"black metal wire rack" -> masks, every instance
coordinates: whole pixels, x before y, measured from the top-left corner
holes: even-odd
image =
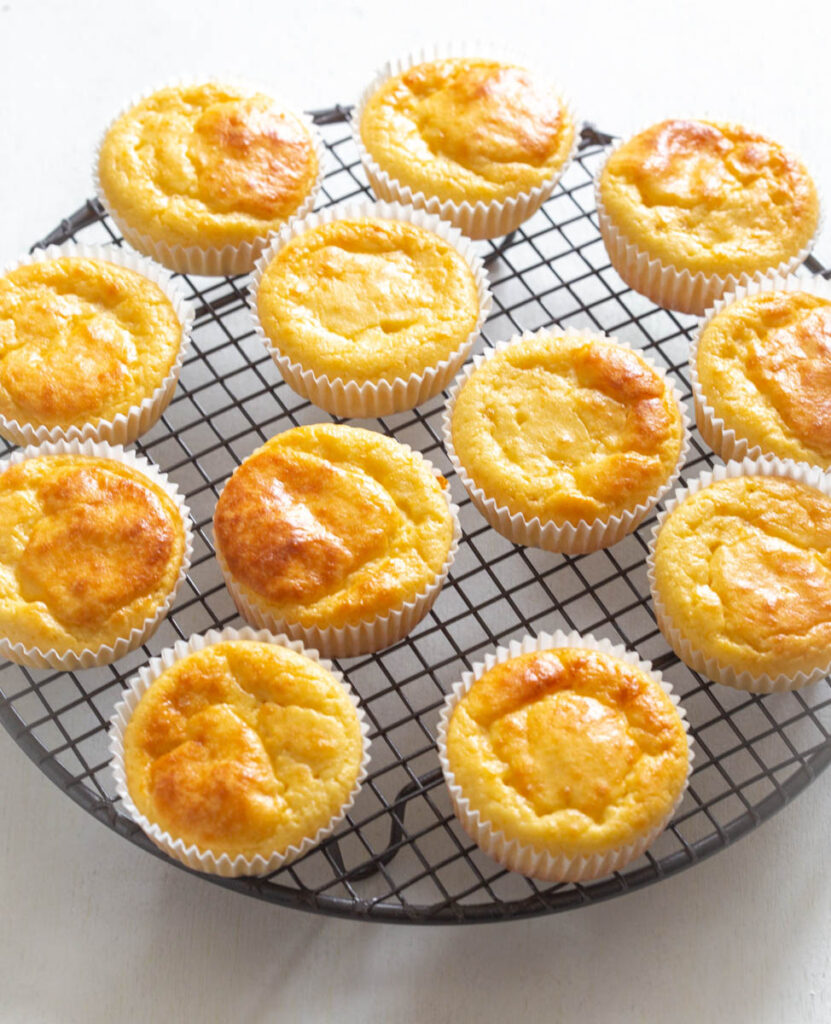
[[[795,693],[756,696],[707,682],[677,661],[656,627],[648,594],[644,557],[654,517],[612,549],[570,558],[512,544],[488,527],[467,498],[440,444],[441,396],[416,409],[368,423],[423,451],[446,474],[460,508],[464,537],[453,570],[434,608],[409,637],[382,653],[340,663],[361,699],[371,725],[372,769],[352,813],[336,835],[300,860],[263,879],[210,880],[260,899],[313,911],[372,920],[421,923],[494,921],[565,910],[624,894],[692,866],[752,830],[812,782],[831,760],[831,689],[828,679]],[[493,646],[525,634],[574,628],[624,643],[661,669],[683,698],[698,752],[689,790],[672,824],[646,854],[624,871],[587,885],[546,885],[503,870],[474,846],[455,821],[437,762],[434,739],[440,706],[448,687]],[[193,633],[240,623],[213,556],[211,522],[217,493],[241,459],[283,428],[329,418],[286,386],[252,330],[246,312],[246,279],[183,279],[198,308],[191,350],[174,399],[159,423],[135,447],[177,482],[191,508],[195,526],[194,563],[173,611],[147,645],[110,666],[75,673],[29,670],[6,662],[0,669],[0,720],[18,744],[52,781],[102,823],[157,856],[163,856],[119,809],[109,768],[106,739],[108,719],[124,685],[137,668],[164,647]],[[674,376],[688,399],[687,348],[693,320],[663,310],[625,287],[609,265],[594,215],[592,179],[610,137],[587,126],[577,158],[552,197],[534,217],[500,244],[482,243],[496,302],[479,345],[495,343],[519,331],[554,324],[603,329],[645,350]],[[319,206],[370,194],[340,107],[314,112],[328,148],[329,165]],[[90,200],[37,245],[75,240],[121,244],[121,238],[97,202]],[[714,463],[710,451],[694,433],[684,476],[694,476]],[[812,258],[807,269],[824,272]]]

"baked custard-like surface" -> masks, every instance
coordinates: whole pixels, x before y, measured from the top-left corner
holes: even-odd
[[[75,455],[55,455],[30,458],[0,473],[0,632],[12,642],[60,653],[110,646],[157,612],[176,583],[184,556],[185,536],[181,515],[169,494],[139,471],[114,460]]]
[[[174,838],[220,854],[270,857],[315,836],[345,804],[357,780],[362,758],[362,740],[358,717],[343,685],[319,663],[280,645],[254,641],[226,641],[190,654],[167,668],[142,696],[124,732],[124,759],[127,787],[138,810]]]
[[[655,585],[670,622],[703,655],[733,669],[757,675],[808,672],[828,662],[831,651],[831,499],[815,488],[787,478],[742,476],[711,484],[685,499],[664,520],[657,540],[654,559]]]
[[[727,274],[767,270],[795,257],[812,239],[819,221],[819,201],[815,186],[803,165],[777,142],[735,124],[675,119],[658,123],[623,143],[609,158],[599,180],[600,195],[610,218],[628,242],[680,271]]]
[[[387,173],[412,190],[453,202],[501,201],[539,186],[558,171],[570,154],[575,132],[574,122],[555,90],[537,80],[527,69],[496,61],[477,58],[450,58],[417,65],[383,83],[365,104],[359,131],[367,151]]]
[[[452,713],[447,735],[447,758],[456,781],[473,809],[507,837],[555,855],[588,856],[633,843],[665,821],[683,788],[689,764],[688,742],[680,715],[661,686],[644,671],[609,654],[578,648],[558,648],[525,654],[496,665],[477,680]]]
[[[356,382],[405,379],[449,358],[466,340],[476,324],[479,312],[478,291],[469,265],[452,245],[427,229],[405,222],[370,218],[329,222],[304,232],[282,248],[264,271],[257,294],[258,314],[265,333],[284,354],[317,374]]]
[[[697,372],[705,399],[729,429],[766,453],[831,468],[831,300],[807,292],[767,291],[735,301],[715,315],[698,339]]]
[[[298,427],[277,435],[247,458],[231,477],[219,498],[214,518],[215,542],[233,578],[248,598],[278,618],[304,626],[339,627],[384,616],[424,592],[442,570],[453,539],[453,523],[442,486],[420,455],[373,431],[331,424]]]
[[[78,427],[110,420],[138,405],[161,385],[176,360],[182,338],[182,326],[171,302],[159,285],[131,269],[93,258],[64,257],[21,266],[0,277],[0,415],[37,427]]]
[[[683,438],[683,423],[669,384],[638,353],[604,338],[545,334],[517,341],[484,361],[463,385],[456,398],[451,421],[452,440],[458,457],[474,484],[513,514],[559,524],[610,518],[649,499],[670,478],[679,457]]]
[[[219,247],[251,241],[279,228],[304,203],[318,176],[318,163],[312,138],[303,122],[268,96],[211,81],[204,84],[166,87],[137,103],[114,122],[101,145],[98,168],[99,180],[109,203],[132,227],[170,245]]]

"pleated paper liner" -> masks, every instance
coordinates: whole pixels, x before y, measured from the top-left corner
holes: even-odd
[[[444,445],[455,470],[475,506],[493,528],[514,543],[571,555],[588,553],[611,546],[633,532],[674,484],[683,468],[689,443],[689,419],[679,391],[671,379],[644,354],[618,339],[588,330],[546,328],[536,332],[526,332],[507,341],[498,343],[491,351],[474,357],[462,370],[452,388],[444,411],[442,425]],[[486,360],[511,345],[552,333],[566,337],[601,338],[637,352],[657,374],[668,383],[680,413],[683,431],[681,448],[675,468],[663,484],[649,499],[623,511],[620,515],[592,521],[558,524],[535,517],[528,519],[520,513],[512,513],[479,487],[470,475],[456,453],[451,430],[453,412],[458,394],[468,379]]]
[[[0,463],[0,473],[13,466],[32,458],[53,455],[77,455],[110,460],[124,464],[138,471],[166,492],[174,503],[181,517],[185,541],[182,563],[175,583],[154,613],[124,636],[118,638],[112,645],[102,645],[95,649],[67,650],[61,651],[28,646],[4,636],[0,638],[0,655],[20,664],[36,668],[51,668],[67,671],[105,665],[117,660],[147,641],[169,612],[190,566],[193,548],[190,514],[176,484],[144,458],[119,446],[112,446],[104,442],[76,441],[47,442],[39,446],[17,451]],[[72,559],[72,550],[66,552],[67,559]]]
[[[450,222],[471,239],[497,238],[508,234],[530,218],[550,196],[577,152],[580,137],[579,126],[572,104],[561,92],[557,91],[562,107],[574,127],[574,139],[569,153],[563,162],[542,184],[504,200],[465,202],[444,201],[403,184],[383,169],[367,149],[361,137],[360,124],[367,101],[387,80],[421,63],[455,57],[476,57],[502,60],[526,67],[526,61],[516,59],[490,44],[469,42],[438,44],[387,62],[377,73],[370,85],[363,91],[351,115],[351,122],[353,138],[374,194],[378,199],[416,207]]]
[[[97,197],[128,243],[133,247],[174,272],[204,276],[234,276],[250,272],[259,256],[267,245],[272,229],[266,228],[261,236],[234,244],[212,246],[171,244],[156,238],[132,224],[107,197],[99,177],[99,159],[104,140],[116,121],[136,105],[162,89],[203,84],[213,82],[236,87],[248,94],[259,93],[271,97],[279,108],[293,115],[306,127],[312,141],[318,165],[318,174],[308,194],[286,221],[306,216],[313,208],[325,176],[326,148],[311,119],[273,95],[269,89],[240,79],[233,75],[204,75],[171,79],[135,95],[123,105],[109,123],[99,139],[93,160],[92,175]]]
[[[227,628],[220,632],[212,630],[203,635],[194,635],[187,641],[179,641],[173,647],[164,649],[132,678],[111,718],[109,747],[116,790],[124,808],[156,846],[173,858],[196,870],[225,877],[268,874],[300,857],[331,835],[343,821],[354,803],[366,777],[369,763],[368,727],[364,711],[359,705],[357,697],[340,672],[314,650],[306,648],[298,641],[264,631],[255,631],[247,627],[240,630]],[[333,674],[345,689],[358,717],[363,745],[363,755],[355,783],[346,801],[324,826],[312,836],[304,837],[301,843],[273,853],[267,857],[260,854],[250,858],[241,854],[232,858],[226,852],[219,855],[173,836],[139,812],[129,793],[124,763],[124,736],[129,720],[142,697],[156,679],[176,662],[192,653],[223,642],[235,640],[248,640],[280,645],[311,659]]]
[[[21,446],[73,440],[103,442],[115,445],[129,445],[146,432],[158,421],[174,395],[180,371],[189,346],[194,313],[193,305],[186,299],[183,291],[163,268],[150,259],[114,246],[90,246],[70,243],[39,250],[4,267],[2,273],[6,274],[24,265],[67,258],[87,259],[110,263],[134,271],[159,286],[171,303],[181,326],[181,336],[177,355],[167,374],[156,388],[138,402],[110,419],[101,418],[81,426],[51,427],[23,422],[0,415],[0,435]]]
[[[500,646],[482,662],[478,662],[451,688],[440,714],[437,736],[439,758],[455,814],[467,834],[487,854],[504,867],[531,877],[551,882],[585,882],[619,871],[643,853],[668,825],[681,803],[687,787],[694,754],[685,711],[673,689],[652,666],[621,645],[614,645],[608,640],[559,631],[552,634],[543,633],[536,637],[527,635],[520,641],[513,641],[506,647]],[[563,851],[541,849],[510,838],[496,828],[473,807],[456,780],[447,756],[447,732],[454,709],[473,684],[495,665],[524,654],[564,647],[583,648],[613,656],[644,671],[664,690],[679,714],[686,734],[689,754],[687,777],[671,808],[659,823],[632,842],[587,856],[568,856]]]
[[[267,348],[285,381],[299,394],[330,413],[340,417],[378,417],[412,408],[435,396],[446,388],[468,356],[491,310],[492,300],[483,263],[470,241],[448,223],[418,210],[394,204],[363,201],[328,208],[302,219],[295,219],[276,236],[257,262],[250,290],[249,302],[256,332]],[[432,232],[455,248],[468,264],[476,284],[479,310],[476,324],[459,346],[445,359],[405,378],[358,381],[318,374],[311,368],[293,360],[281,350],[281,338],[268,336],[263,329],[258,315],[257,298],[261,277],[271,261],[292,239],[311,229],[336,220],[353,220],[366,218],[393,220],[412,224]]]

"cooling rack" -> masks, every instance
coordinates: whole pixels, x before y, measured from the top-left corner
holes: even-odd
[[[624,894],[690,867],[754,829],[812,782],[831,760],[831,690],[828,679],[795,693],[756,696],[707,682],[679,662],[655,626],[644,562],[654,516],[614,548],[574,558],[515,546],[491,529],[471,505],[440,444],[441,396],[414,410],[373,421],[352,421],[387,432],[425,453],[448,476],[465,535],[450,577],[432,611],[409,637],[384,652],[338,663],[362,700],[371,728],[372,769],[351,815],[335,836],[301,859],[265,878],[209,880],[260,899],[315,912],[390,922],[459,923],[502,920],[566,910]],[[697,754],[689,789],[675,819],[649,851],[622,872],[586,885],[546,885],[503,870],[475,847],[455,821],[441,776],[434,741],[440,706],[451,684],[498,642],[556,628],[580,630],[627,644],[657,666],[680,693],[691,723]],[[0,668],[0,720],[21,748],[57,786],[105,825],[156,856],[164,857],[119,809],[108,764],[106,725],[123,686],[140,665],[177,640],[208,629],[241,624],[213,556],[211,522],[216,498],[225,480],[245,456],[271,436],[289,427],[331,418],[285,386],[246,317],[246,279],[183,279],[197,309],[193,341],[174,399],[159,423],[134,446],[178,483],[192,511],[195,527],[194,564],[172,612],[147,645],[110,666],[72,673],[31,670],[5,662]],[[694,320],[665,311],[625,287],[609,265],[596,223],[591,179],[612,137],[586,126],[577,158],[550,200],[520,229],[499,243],[481,243],[496,301],[478,348],[550,324],[603,329],[646,351],[674,377],[688,400],[687,351]],[[347,108],[336,107],[313,113],[326,141],[329,164],[319,207],[370,193],[346,124]],[[95,200],[90,200],[36,246],[68,241],[122,243],[118,232]],[[695,431],[683,477],[696,475],[715,461]],[[807,269],[828,274],[813,257]]]

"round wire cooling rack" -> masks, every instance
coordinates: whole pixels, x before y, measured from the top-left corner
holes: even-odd
[[[487,526],[456,479],[440,443],[441,395],[417,409],[366,423],[424,452],[448,477],[465,532],[453,570],[432,611],[406,639],[381,653],[339,663],[364,706],[371,728],[371,771],[356,804],[337,834],[301,859],[265,878],[206,879],[255,897],[309,911],[391,922],[454,923],[502,920],[560,911],[620,895],[686,869],[751,831],[813,781],[831,760],[831,689],[828,679],[797,692],[758,696],[710,683],[680,663],[657,629],[648,595],[645,558],[654,516],[613,548],[574,558],[513,545]],[[452,683],[496,645],[530,632],[577,629],[624,643],[659,668],[681,694],[698,750],[688,792],[671,825],[629,869],[592,883],[547,885],[504,870],[473,845],[456,821],[443,782],[434,740],[441,703]],[[271,436],[294,425],[330,419],[284,384],[246,317],[246,279],[183,279],[197,308],[192,345],[174,398],[161,420],[135,447],[177,482],[192,511],[195,529],[194,564],[172,612],[147,645],[110,666],[72,673],[32,670],[6,662],[0,668],[0,720],[17,743],[55,784],[101,822],[154,855],[164,857],[119,809],[107,756],[108,720],[128,678],[160,649],[194,633],[240,623],[212,552],[211,522],[218,491],[242,459]],[[548,202],[534,217],[501,243],[482,242],[495,302],[478,347],[551,324],[601,329],[645,350],[673,376],[688,399],[687,350],[693,320],[659,308],[625,287],[610,266],[595,221],[592,179],[611,137],[586,126],[577,158]],[[348,110],[337,107],[313,114],[325,137],[329,164],[319,206],[370,194],[345,122]],[[89,201],[36,246],[75,240],[121,244],[121,238],[96,201]],[[708,469],[715,459],[695,432],[684,476]],[[811,257],[808,270],[829,274]]]

